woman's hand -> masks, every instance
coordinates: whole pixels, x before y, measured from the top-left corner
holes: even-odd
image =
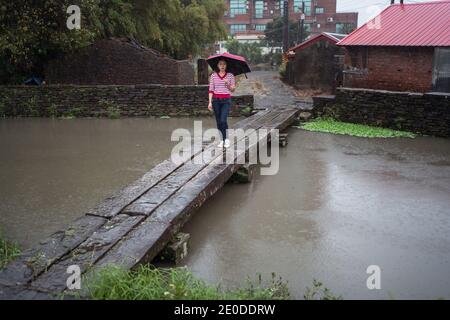
[[[235,86],[231,86],[230,83],[228,79],[224,79],[225,84],[228,89],[233,92],[234,92],[235,88]]]
[[[211,112],[213,109],[212,103],[210,102],[209,101],[208,108]]]

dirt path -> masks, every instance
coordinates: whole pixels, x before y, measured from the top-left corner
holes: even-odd
[[[278,71],[273,71],[265,70],[263,71],[254,71],[248,74],[248,79],[243,78],[239,83],[236,93],[237,95],[242,94],[253,94],[255,97],[255,108],[260,109],[283,106],[292,106],[302,104],[306,106],[305,101],[295,96],[291,88],[280,80]]]

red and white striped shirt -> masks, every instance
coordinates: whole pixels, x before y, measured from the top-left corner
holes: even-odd
[[[216,98],[227,98],[231,97],[231,92],[227,86],[225,85],[225,81],[223,80],[227,79],[230,87],[235,85],[235,78],[233,74],[231,73],[226,73],[222,78],[217,72],[213,72],[210,77],[209,88],[209,93],[213,93],[213,97]]]

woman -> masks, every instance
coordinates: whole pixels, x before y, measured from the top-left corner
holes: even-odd
[[[226,148],[230,147],[230,141],[227,135],[228,124],[227,121],[228,115],[231,108],[231,93],[235,91],[236,88],[234,75],[226,72],[227,64],[226,60],[220,60],[218,63],[216,72],[213,72],[210,77],[209,90],[209,103],[208,107],[209,111],[214,110],[218,130],[221,131],[222,139],[218,145],[219,148]]]

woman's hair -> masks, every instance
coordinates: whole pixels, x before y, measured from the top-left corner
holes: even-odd
[[[214,71],[219,72],[219,68],[218,65],[221,61],[225,62],[226,65],[227,63],[228,62],[224,59],[220,59],[217,63],[216,68],[216,70]]]

